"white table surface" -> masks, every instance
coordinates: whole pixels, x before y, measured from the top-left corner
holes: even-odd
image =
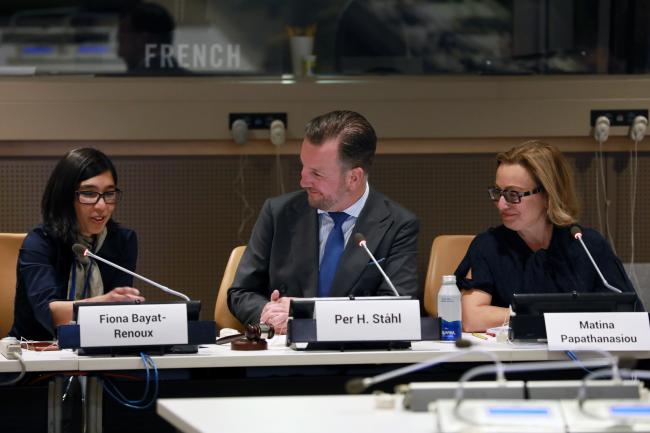
[[[284,336],[278,336],[269,341],[269,350],[248,352],[231,350],[229,345],[202,345],[197,354],[153,356],[157,366],[162,369],[177,368],[208,368],[343,365],[376,364],[407,364],[425,361],[448,354],[467,349],[457,349],[453,344],[429,341],[423,342],[414,342],[411,349],[387,351],[296,351],[285,346]],[[133,370],[145,368],[139,356],[79,356],[68,350],[48,352],[38,352],[23,350],[23,357],[27,366],[27,371],[76,371]],[[503,362],[556,360],[568,360],[564,352],[548,352],[546,344],[498,343],[492,339],[483,340],[468,334],[464,336],[482,349],[492,352]],[[17,360],[7,360],[0,355],[0,372],[8,372],[21,371]],[[469,353],[451,362],[484,362],[489,360],[483,353]],[[620,352],[619,355],[641,359],[650,358],[650,352]],[[584,353],[579,355],[581,359],[600,355]]]
[[[631,401],[609,400],[593,400],[586,402],[585,406],[589,411],[605,418],[588,417],[579,410],[575,400],[549,400],[527,401],[534,405],[552,405],[558,409],[560,426],[547,424],[525,425],[529,421],[522,417],[521,424],[515,424],[510,420],[502,425],[494,424],[490,426],[481,423],[483,430],[459,420],[451,415],[455,402],[450,400],[439,401],[435,412],[412,412],[402,408],[402,396],[386,395],[379,397],[372,395],[338,396],[251,397],[200,398],[178,399],[158,399],[157,404],[157,413],[182,433],[245,433],[252,432],[275,433],[433,433],[438,432],[438,417],[446,418],[448,423],[452,420],[456,427],[468,432],[487,431],[497,432],[552,431],[564,431],[567,422],[569,431],[580,432],[608,431],[613,432],[650,432],[650,422],[640,415],[624,423],[607,416],[609,405],[636,406],[648,407],[648,399]],[[464,403],[474,405],[474,413],[470,407],[461,408],[465,414],[476,413],[476,407],[485,407],[496,402],[492,400],[475,400]],[[387,398],[394,403],[392,407],[382,408],[376,404],[378,398]],[[504,402],[506,406],[512,407],[514,403]]]
[[[394,433],[400,432],[417,433],[433,433],[435,418],[432,413],[404,411],[401,406],[401,397],[395,397],[395,406],[391,409],[375,409],[375,396],[371,395],[344,396],[320,396],[205,398],[179,399],[158,399],[157,404],[157,413],[177,429],[185,433],[235,433],[252,432],[275,433],[307,432],[314,433]]]
[[[336,365],[381,364],[407,364],[425,361],[453,352],[461,351],[467,349],[457,349],[453,343],[447,343],[430,341],[414,342],[411,349],[387,351],[374,350],[366,351],[296,351],[285,346],[284,335],[272,339],[269,343],[269,349],[265,351],[232,351],[229,345],[202,345],[198,354],[153,356],[158,368],[208,368]],[[549,353],[546,344],[498,343],[492,339],[482,340],[467,333],[466,338],[474,343],[482,349],[492,352],[503,362],[565,360],[569,359],[563,351]],[[79,356],[79,370],[84,371],[142,369],[143,365],[139,357]],[[461,358],[457,358],[452,362],[485,362],[489,361],[485,354],[469,353]],[[625,356],[639,359],[650,358],[650,352],[624,352]],[[601,355],[580,354],[581,359]]]
[[[31,372],[58,371],[78,371],[78,358],[77,354],[70,350],[50,351],[39,351],[23,350],[22,355],[26,365],[26,371]],[[0,355],[0,372],[16,372],[20,371],[20,363],[16,360],[7,360],[4,356]]]

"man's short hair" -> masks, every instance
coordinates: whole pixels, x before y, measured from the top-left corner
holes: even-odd
[[[314,145],[320,145],[331,139],[338,139],[340,144],[338,153],[341,163],[348,168],[361,167],[367,175],[369,171],[375,155],[377,138],[374,129],[364,116],[353,111],[339,111],[333,111],[319,116],[313,119],[305,127],[305,138]]]

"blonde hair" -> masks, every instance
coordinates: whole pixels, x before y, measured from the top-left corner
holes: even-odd
[[[505,152],[500,153],[496,156],[497,167],[502,164],[519,164],[527,170],[538,186],[541,186],[548,199],[547,216],[551,223],[558,226],[566,226],[576,222],[580,210],[575,189],[574,177],[569,163],[562,153],[554,145],[534,140],[517,145]]]

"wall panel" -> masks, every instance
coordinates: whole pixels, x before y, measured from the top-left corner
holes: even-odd
[[[204,301],[203,316],[211,318],[218,285],[230,251],[234,246],[245,243],[264,199],[281,193],[281,182],[287,191],[297,188],[300,168],[298,155],[282,155],[280,172],[275,157],[270,155],[228,156],[114,156],[122,187],[125,193],[115,218],[138,232],[140,248],[138,270],[146,276]],[[494,182],[494,153],[469,154],[378,155],[371,173],[371,185],[415,212],[420,218],[419,262],[420,282],[424,280],[431,242],[436,235],[448,233],[476,233],[498,222],[498,216],[487,196],[486,188]],[[0,157],[0,231],[26,231],[40,220],[40,195],[57,157]],[[629,196],[628,153],[607,154],[606,167],[611,201],[610,216],[618,252],[625,261],[630,257]],[[596,163],[591,153],[568,153],[569,159],[575,168],[578,191],[584,206],[583,223],[598,229],[595,194]],[[636,262],[650,262],[650,229],[644,223],[650,214],[650,202],[644,199],[650,192],[645,176],[650,169],[650,153],[640,153],[639,165],[640,181],[637,201]],[[143,284],[136,283],[150,299],[170,299]],[[282,183],[277,177],[282,172]]]

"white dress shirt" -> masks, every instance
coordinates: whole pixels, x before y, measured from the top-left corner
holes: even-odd
[[[369,193],[369,185],[366,181],[365,190],[361,197],[354,203],[350,206],[342,211],[349,215],[348,219],[342,224],[342,229],[344,236],[345,245],[346,245],[354,229],[357,220],[367,200]],[[326,242],[330,233],[334,226],[334,222],[333,220],[326,211],[319,209],[317,211],[319,215],[319,264],[322,260]]]

